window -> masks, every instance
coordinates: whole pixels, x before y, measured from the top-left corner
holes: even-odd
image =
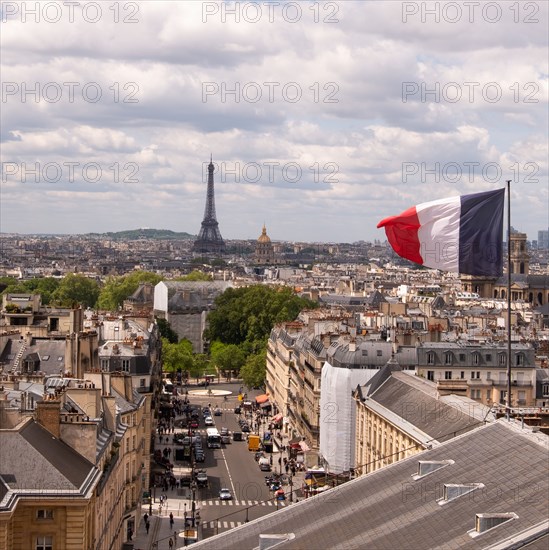
[[[549,384],[543,384],[542,387],[542,396],[545,397],[549,397]]]
[[[53,510],[49,509],[38,509],[36,513],[36,518],[39,519],[53,519]]]
[[[499,365],[506,365],[506,355],[502,353],[503,354],[499,354]]]
[[[521,354],[517,354],[516,357],[516,365],[519,366],[523,366],[524,364],[524,356]]]
[[[460,378],[463,379],[465,378],[465,371],[461,371],[460,374]]]
[[[382,356],[382,350],[377,350],[377,356],[380,357]]]
[[[491,377],[491,373],[489,370],[487,373],[487,380],[491,380],[492,379]]]
[[[434,353],[432,352],[428,352],[427,357],[427,364],[431,364],[430,365],[434,364]]]
[[[471,379],[480,379],[480,371],[471,371]]]
[[[492,356],[491,354],[487,354],[485,357],[486,362],[488,363],[492,361]]]
[[[109,360],[107,359],[101,359],[101,369],[104,373],[105,372],[109,371]]]
[[[434,381],[434,371],[430,370],[428,371],[427,372],[427,379],[431,381]],[[549,395],[549,385],[547,385],[548,389],[548,397]]]
[[[130,360],[128,359],[122,359],[122,371],[127,372],[131,371],[130,370]]]
[[[487,401],[491,401],[491,390],[489,389],[487,390],[486,391],[486,399]]]
[[[475,352],[472,356],[472,364],[474,365],[478,365],[479,363],[479,354]]]
[[[465,354],[461,353],[459,355],[459,361],[461,362],[465,361]]]
[[[36,543],[35,550],[53,550],[53,537],[48,535],[44,536],[45,535],[41,535],[36,538]]]
[[[445,371],[445,379],[447,380],[451,380],[452,378],[452,371]]]
[[[474,399],[480,399],[481,397],[481,390],[479,389],[475,389],[471,390],[471,398]]]
[[[452,364],[453,354],[450,352],[446,352],[444,358],[445,364],[448,365]]]
[[[146,382],[145,378],[141,378],[140,381],[140,387],[143,388],[145,387],[145,382]]]
[[[367,356],[368,354],[368,350],[364,350],[363,348],[362,352],[362,356]]]

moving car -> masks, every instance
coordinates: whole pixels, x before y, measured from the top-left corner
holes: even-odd
[[[229,489],[225,488],[222,488],[220,491],[219,496],[220,500],[232,500],[232,495]]]
[[[244,424],[241,428],[242,432],[249,433],[251,431],[249,426],[246,424]]]
[[[237,432],[233,432],[233,441],[243,441],[243,436],[242,432],[235,431]]]
[[[204,462],[205,460],[205,456],[203,452],[201,451],[195,451],[195,462]]]
[[[198,485],[203,487],[208,485],[208,478],[207,473],[203,470],[199,470],[196,474],[195,478]]]
[[[206,426],[213,426],[214,424],[213,418],[210,416],[206,416],[204,420]]]

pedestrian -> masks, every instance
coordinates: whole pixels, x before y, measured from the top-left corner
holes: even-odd
[[[149,516],[146,512],[144,515],[144,520],[146,524],[147,521]]]
[[[170,513],[169,517],[170,523],[170,529],[172,529],[174,524],[174,520],[173,513]]]
[[[170,536],[169,543],[169,548],[172,549],[173,547],[173,540]]]
[[[129,527],[128,534],[128,540],[131,541],[132,541],[133,534],[133,530],[130,528]]]
[[[147,520],[145,524],[146,532],[148,534],[149,534],[150,524],[149,520],[148,522]]]

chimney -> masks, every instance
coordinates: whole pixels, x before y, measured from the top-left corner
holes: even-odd
[[[43,401],[36,404],[35,420],[45,428],[57,438],[60,439],[60,412],[61,402],[56,398],[51,398],[45,397]]]

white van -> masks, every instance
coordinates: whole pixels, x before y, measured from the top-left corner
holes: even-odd
[[[261,457],[258,462],[260,470],[263,471],[267,471],[267,472],[271,471],[270,459],[267,457]]]

